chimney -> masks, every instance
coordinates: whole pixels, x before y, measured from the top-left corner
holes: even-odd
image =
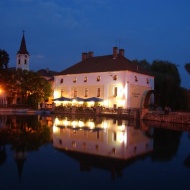
[[[113,59],[116,59],[117,57],[118,52],[118,48],[117,47],[113,47]]]
[[[120,56],[124,56],[124,49],[119,49],[119,54]]]
[[[89,59],[90,58],[94,56],[94,52],[90,51],[88,54]]]
[[[86,59],[87,57],[87,53],[83,52],[82,55],[82,61]]]

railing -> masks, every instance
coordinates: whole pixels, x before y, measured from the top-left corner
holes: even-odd
[[[57,106],[59,107],[55,107],[54,111],[56,112],[63,113],[61,112],[65,113],[69,113],[84,114],[96,114],[97,112],[96,108],[94,107],[76,107],[74,108],[70,106],[66,107],[68,106]],[[117,108],[117,109],[101,107],[99,112],[97,113],[104,114],[109,114],[122,115],[126,115],[130,117],[133,117],[134,115],[134,109],[127,109]]]

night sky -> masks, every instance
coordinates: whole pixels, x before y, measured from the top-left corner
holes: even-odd
[[[24,29],[27,48],[30,54],[30,69],[35,71],[43,68],[44,69],[48,68],[55,71],[60,71],[80,61],[82,52],[93,51],[95,56],[112,54],[112,49],[114,45],[125,50],[125,57],[131,60],[138,59],[140,60],[145,59],[150,62],[156,59],[160,60],[169,61],[177,65],[181,76],[183,87],[190,88],[190,77],[184,68],[185,63],[190,63],[190,0],[0,0],[0,49],[6,50],[10,57],[9,67],[16,67],[16,54],[19,49]]]

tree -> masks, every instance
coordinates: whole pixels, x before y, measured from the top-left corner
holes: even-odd
[[[0,81],[3,87],[6,92],[7,96],[9,102],[7,103],[11,104],[14,98],[17,96],[17,103],[22,104],[26,104],[33,107],[33,108],[37,108],[38,102],[46,100],[50,96],[52,91],[50,83],[45,79],[38,74],[38,73],[31,71],[23,70],[19,69],[16,71],[11,71],[7,70],[7,72],[0,71]]]
[[[8,67],[8,65],[10,58],[9,60],[9,55],[5,50],[1,50],[0,48],[0,70],[5,69],[9,68]]]
[[[176,64],[172,63],[168,61],[156,60],[154,60],[151,65],[151,70],[153,73],[155,77],[155,88],[156,92],[160,95],[160,105],[163,107],[167,106],[171,106],[173,110],[174,109],[182,109],[182,107],[180,106],[184,105],[184,101],[183,103],[179,103],[183,100],[180,98],[184,96],[183,88],[182,90],[180,86],[181,84],[181,80],[179,72]]]
[[[185,66],[186,71],[190,74],[190,63],[186,63]]]

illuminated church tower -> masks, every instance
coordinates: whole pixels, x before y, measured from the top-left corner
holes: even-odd
[[[29,54],[26,47],[26,44],[24,34],[24,30],[23,32],[23,36],[21,42],[20,48],[18,52],[17,51],[16,62],[16,70],[20,68],[20,69],[25,70],[29,70]]]

